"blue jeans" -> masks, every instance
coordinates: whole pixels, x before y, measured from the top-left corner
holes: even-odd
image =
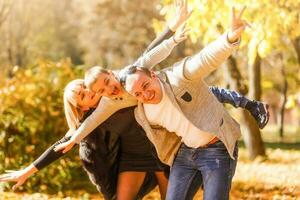
[[[166,199],[169,200],[192,200],[195,194],[201,185],[203,185],[204,193],[204,200],[225,200],[229,199],[229,195],[232,179],[235,172],[237,161],[238,149],[237,144],[234,151],[235,161],[231,158],[222,142],[220,141],[212,144],[205,148],[190,148],[183,144],[180,147],[170,172],[168,189]]]
[[[222,103],[226,103],[230,104],[235,107],[238,108],[238,107],[245,108],[246,105],[250,100],[246,97],[234,91],[222,88],[219,88],[215,86],[210,86],[209,88],[210,90],[215,96],[218,100],[218,101]]]

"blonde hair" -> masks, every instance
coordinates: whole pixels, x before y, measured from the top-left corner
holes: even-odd
[[[96,82],[100,74],[105,73],[105,74],[109,74],[109,72],[105,69],[99,66],[95,66],[93,67],[92,67],[85,72],[85,76],[84,83],[85,84],[87,88],[91,89],[92,85]]]
[[[77,93],[83,88],[84,84],[84,80],[82,79],[76,79],[68,83],[64,90],[64,106],[65,116],[67,120],[67,123],[69,127],[69,129],[75,130],[79,127],[80,123],[80,121],[82,118],[84,113],[77,104],[76,98],[75,98]]]

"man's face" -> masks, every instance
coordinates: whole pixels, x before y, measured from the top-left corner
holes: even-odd
[[[131,74],[127,76],[125,89],[132,95],[137,98],[137,100],[143,103],[152,104],[157,104],[161,101],[162,97],[162,89],[159,80],[156,75],[152,72],[151,77],[139,70],[138,70],[133,74]]]
[[[101,73],[98,77],[97,81],[92,85],[91,90],[94,92],[98,93],[103,96],[110,97],[110,98],[115,97],[121,96],[123,94],[123,90],[121,85],[119,81],[116,78],[114,74],[110,71],[108,74],[104,73]]]

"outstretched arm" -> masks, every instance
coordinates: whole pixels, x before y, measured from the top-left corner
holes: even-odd
[[[210,86],[209,88],[214,95],[215,95],[219,102],[223,103],[227,103],[230,104],[235,107],[238,108],[238,107],[245,108],[246,105],[250,100],[244,96],[235,91],[222,88],[221,88],[214,86]]]
[[[215,41],[206,46],[206,47],[197,54],[187,59],[183,68],[183,74],[187,79],[192,80],[203,78],[209,74],[223,63],[232,53],[238,46],[242,32],[243,32],[246,26],[249,26],[247,22],[241,18],[242,15],[245,9],[245,6],[240,12],[236,18],[234,8],[232,11],[231,28],[224,34]]]
[[[168,25],[155,39],[151,42],[143,53],[142,55],[146,54],[148,52],[157,46],[165,40],[173,36],[175,32],[172,31],[169,27]]]
[[[175,46],[187,38],[187,34],[190,30],[183,26],[178,30],[176,31],[175,35],[168,39],[163,41],[163,42],[145,54],[140,57],[133,65],[135,66],[142,67],[150,69],[168,57]]]
[[[97,107],[93,113],[83,121],[79,128],[75,131],[70,140],[64,143],[57,145],[54,150],[57,151],[63,150],[63,154],[64,153],[68,151],[77,143],[78,143],[85,137],[92,132],[95,128],[101,124],[112,115],[119,110],[126,107],[136,106],[137,102],[135,98],[134,98],[128,94],[124,94],[128,96],[124,96],[121,98],[127,99],[124,101],[116,99],[111,99],[106,97],[102,97]]]
[[[214,87],[210,87],[211,92],[214,94],[221,103],[228,103],[237,108],[239,107],[248,110],[253,117],[256,121],[260,129],[263,129],[267,124],[269,120],[270,115],[268,109],[268,104],[259,101],[251,100],[235,91],[229,90],[222,88]]]
[[[70,136],[68,137],[64,137],[55,143],[50,147],[38,158],[33,162],[33,165],[39,170],[43,169],[44,168],[60,158],[64,155],[62,152],[55,152],[54,149],[56,145],[63,143],[67,141],[72,137]]]
[[[12,181],[17,183],[11,188],[14,190],[23,184],[28,178],[30,176],[38,171],[38,169],[32,164],[30,165],[24,169],[20,170],[12,171],[14,170],[9,170],[8,173],[0,175],[0,182],[8,182]]]
[[[185,23],[187,19],[191,16],[192,12],[191,10],[188,10],[188,0],[175,0],[175,5],[176,13],[174,17],[166,24],[168,24],[166,28],[150,43],[146,49],[143,54],[147,53],[148,52],[165,40],[173,36],[178,28],[183,24]]]
[[[12,189],[14,190],[18,187],[22,185],[29,177],[50,164],[57,160],[64,155],[62,152],[55,152],[54,149],[55,146],[66,141],[71,137],[69,136],[65,136],[60,140],[55,143],[50,147],[37,159],[31,164],[25,168],[21,170],[13,171],[10,172],[2,175],[0,175],[0,181],[7,182],[11,181],[16,182]]]
[[[174,47],[180,42],[187,38],[186,33],[187,35],[188,29],[179,29],[186,21],[191,15],[192,11],[188,11],[188,5],[187,0],[176,0],[176,16],[168,23],[168,27],[148,46],[146,50],[143,54],[134,64],[136,66],[145,67],[150,69],[162,61],[169,56]],[[176,31],[176,33],[173,37],[173,35]]]

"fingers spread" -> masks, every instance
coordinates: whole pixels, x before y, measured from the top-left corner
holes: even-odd
[[[240,19],[244,12],[246,8],[246,6],[243,6],[242,10],[240,11],[237,18]]]
[[[186,26],[186,22],[182,24],[179,29],[179,32],[183,32]]]
[[[66,148],[61,152],[66,153],[70,150],[70,148]]]
[[[17,172],[19,170],[5,170],[6,174],[13,173]]]
[[[182,7],[183,5],[183,0],[179,0],[179,7]]]
[[[184,33],[185,35],[190,32],[191,28],[187,28],[183,31],[183,35]]]
[[[14,177],[6,176],[8,177],[4,177],[0,179],[0,181],[13,181],[16,179]]]
[[[179,5],[179,0],[175,0],[175,7],[178,7]]]
[[[243,24],[248,27],[252,29],[251,23],[250,25],[246,20],[243,20]]]
[[[231,16],[231,17],[233,21],[236,17],[235,16],[235,7],[232,7]]]
[[[14,190],[15,190],[24,183],[24,181],[20,181],[16,183],[12,188]]]
[[[193,12],[193,9],[190,9],[188,12],[187,19],[190,17]]]
[[[11,177],[11,174],[4,174],[0,176],[0,180],[4,180]]]

